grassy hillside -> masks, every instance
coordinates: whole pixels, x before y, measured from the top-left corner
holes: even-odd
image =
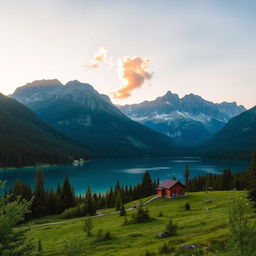
[[[93,230],[93,236],[88,238],[85,234],[82,228],[84,220],[73,221],[56,225],[46,225],[32,228],[32,235],[42,240],[43,248],[46,255],[63,255],[64,241],[76,237],[83,240],[84,247],[82,255],[93,255],[97,256],[110,255],[126,256],[135,255],[144,255],[147,250],[157,252],[159,247],[165,242],[170,241],[173,246],[177,247],[184,244],[197,243],[205,247],[210,248],[212,252],[205,255],[232,256],[229,252],[222,248],[228,236],[227,219],[230,201],[234,193],[245,193],[241,192],[225,191],[227,192],[205,192],[189,193],[188,198],[166,199],[158,199],[147,205],[150,215],[156,220],[142,224],[138,224],[122,225],[125,217],[121,217],[117,214],[112,214],[100,217],[93,218],[94,229]],[[156,238],[157,233],[163,231],[170,217],[173,218],[173,221],[178,224],[178,235],[170,238],[160,239]],[[114,238],[110,240],[101,242],[96,242],[96,234],[98,229],[103,229],[103,231],[110,231]],[[185,211],[183,206],[188,201],[191,206],[191,211]],[[132,211],[128,211],[128,219],[131,218]],[[160,211],[163,213],[163,217],[157,217]],[[52,218],[39,221],[49,221],[53,220]],[[212,203],[206,203],[207,200],[212,200]],[[135,204],[131,203],[125,207]],[[32,226],[37,225],[33,222]]]

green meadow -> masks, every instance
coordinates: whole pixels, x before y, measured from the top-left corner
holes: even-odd
[[[225,256],[232,255],[227,248],[227,240],[229,235],[228,226],[228,210],[230,206],[231,199],[234,193],[244,194],[246,192],[222,191],[216,192],[202,192],[188,193],[187,198],[166,199],[168,198],[158,198],[145,206],[153,220],[146,223],[124,225],[124,217],[119,216],[119,214],[110,214],[111,210],[104,213],[107,215],[92,218],[93,225],[92,236],[88,238],[83,229],[84,220],[74,220],[54,225],[46,223],[65,221],[58,216],[44,218],[37,221],[30,222],[31,232],[33,236],[41,240],[44,253],[45,256],[64,255],[64,241],[70,241],[74,239],[82,241],[83,251],[82,255],[108,256],[115,255],[121,256],[140,255],[145,255],[147,250],[157,254],[160,246],[165,242],[170,242],[170,246],[177,248],[182,245],[186,244],[195,243],[201,245],[206,255],[210,255]],[[172,237],[162,239],[156,238],[156,234],[164,230],[170,217],[178,226],[178,234]],[[104,233],[108,231],[112,234],[112,239],[104,241],[97,241],[97,230],[102,229]],[[184,210],[184,204],[189,202],[192,210]],[[127,212],[127,219],[130,220],[133,210]],[[132,206],[138,202],[133,202],[126,205],[126,209]],[[161,211],[163,216],[159,217]],[[45,223],[42,227],[39,225]],[[168,255],[175,255],[171,253]]]

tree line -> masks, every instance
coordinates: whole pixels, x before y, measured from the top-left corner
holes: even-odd
[[[63,213],[66,210],[71,208],[78,207],[81,215],[84,216],[90,215],[95,215],[97,209],[114,208],[119,211],[126,203],[153,195],[159,182],[160,181],[153,181],[148,171],[144,173],[141,183],[134,186],[121,186],[119,181],[105,193],[92,193],[90,186],[88,186],[84,195],[75,195],[74,190],[67,176],[65,178],[63,184],[58,184],[56,190],[50,189],[45,189],[44,184],[44,178],[42,169],[38,169],[36,176],[36,185],[34,191],[32,189],[30,185],[22,183],[21,181],[17,179],[7,194],[8,194],[9,201],[15,201],[20,197],[28,201],[32,201],[31,209],[31,213],[27,214],[25,219],[42,217],[47,215]]]
[[[254,202],[254,206],[256,207],[256,150],[252,156],[251,164],[247,170],[243,172],[239,173],[233,174],[230,169],[225,169],[222,174],[209,174],[202,176],[195,177],[190,179],[190,173],[189,168],[190,167],[186,166],[184,174],[186,183],[187,191],[192,192],[204,191],[211,190],[217,190],[221,191],[230,190],[248,190],[248,198]]]

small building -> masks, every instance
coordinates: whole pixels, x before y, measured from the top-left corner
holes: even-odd
[[[186,186],[184,185],[180,182],[176,180],[166,180],[164,181],[158,185],[157,190],[157,196],[160,197],[174,198],[175,197],[184,197],[185,195],[186,190]]]

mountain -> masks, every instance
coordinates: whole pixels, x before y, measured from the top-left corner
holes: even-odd
[[[83,145],[97,157],[123,157],[146,156],[156,156],[179,155],[182,149],[168,137],[152,130],[132,120],[125,115],[115,106],[111,102],[107,95],[99,94],[91,85],[77,81],[68,82],[66,85],[62,85],[58,80],[44,80],[34,82],[21,87],[16,90],[12,97],[16,99],[30,108],[37,113],[39,117]]]
[[[17,166],[34,165],[38,163],[66,163],[70,162],[75,158],[80,157],[84,158],[88,156],[87,152],[80,146],[61,132],[57,131],[44,122],[39,119],[34,112],[15,100],[0,94],[0,146],[0,167],[13,166]]]
[[[223,158],[246,159],[250,158],[253,150],[256,150],[256,106],[248,110],[233,118],[217,133],[206,143],[199,148],[199,153],[204,156],[209,157]]]
[[[145,101],[139,104],[120,106],[118,107],[121,111],[132,119],[139,122],[152,129],[167,135],[180,144],[184,146],[192,146],[200,144],[204,142],[223,127],[231,118],[246,110],[243,106],[237,106],[236,102],[230,103],[225,102],[217,104],[205,100],[199,96],[192,94],[187,95],[181,98],[179,96],[168,91],[164,96],[159,97],[152,101]]]

